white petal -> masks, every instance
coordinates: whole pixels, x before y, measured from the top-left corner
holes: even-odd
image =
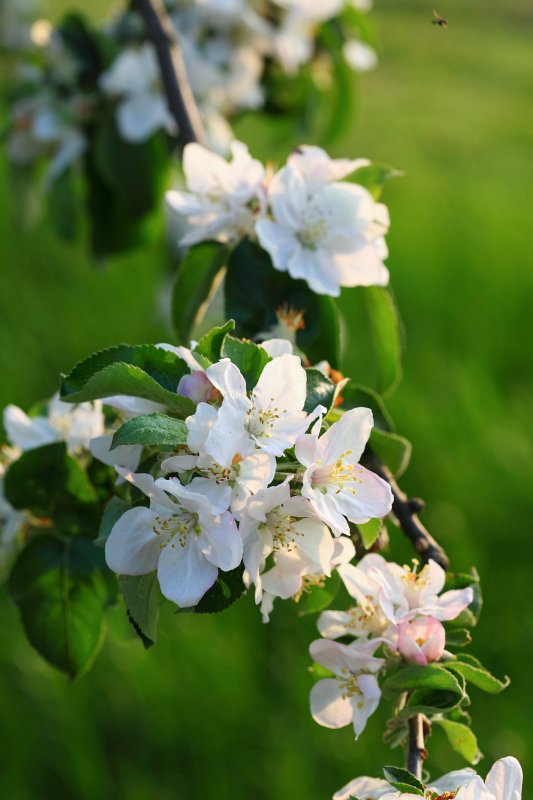
[[[133,143],[143,142],[158,130],[172,127],[172,119],[165,101],[161,95],[149,93],[144,93],[131,96],[119,103],[117,110],[117,124],[120,132],[126,141]]]
[[[214,515],[223,513],[229,508],[232,492],[231,488],[227,482],[219,483],[214,479],[210,479],[202,477],[196,477],[186,486],[193,492],[201,494],[209,500],[211,511]]]
[[[228,398],[239,408],[246,410],[249,408],[249,402],[246,395],[246,385],[245,380],[237,366],[227,359],[223,359],[215,364],[211,365],[206,371],[207,376],[213,385],[220,391],[224,398]]]
[[[208,561],[226,571],[236,568],[242,560],[243,552],[243,543],[233,516],[227,512],[216,516],[201,516],[200,521],[202,532],[198,540],[198,545]]]
[[[485,783],[488,790],[497,800],[521,800],[522,790],[523,775],[521,766],[516,758],[509,756],[496,761],[487,776]]]
[[[361,776],[352,780],[334,794],[332,800],[349,800],[354,797],[363,798],[366,800],[379,800],[382,796],[394,791],[393,786],[383,779],[378,779],[365,776]]]
[[[91,439],[89,443],[89,449],[93,456],[101,462],[110,466],[120,466],[129,470],[134,471],[138,466],[141,458],[143,447],[140,445],[122,445],[117,447],[112,450],[110,448],[114,434],[109,434],[102,436],[98,436]]]
[[[10,443],[24,450],[28,450],[60,440],[60,436],[49,424],[45,417],[30,417],[18,407],[10,404],[4,409],[3,422],[7,437]]]
[[[461,786],[467,783],[470,779],[476,775],[475,769],[470,768],[463,768],[465,769],[449,772],[436,781],[431,781],[427,787],[432,789],[440,795],[446,792],[454,792]]]
[[[348,450],[351,450],[350,463],[358,463],[363,453],[373,426],[373,416],[371,410],[363,407],[349,410],[323,434],[319,441],[323,464],[332,464]]]
[[[276,406],[283,412],[290,411],[301,411],[305,403],[306,393],[307,375],[302,365],[299,356],[285,354],[271,361],[265,365],[253,392],[255,404],[262,409],[272,408]]]
[[[218,414],[217,409],[206,403],[199,403],[194,415],[190,416],[186,419],[186,423],[188,431],[187,444],[189,448],[192,452],[197,453],[202,449],[211,429],[217,420]]]
[[[143,507],[131,508],[123,514],[115,524],[105,546],[105,558],[110,569],[119,574],[132,575],[144,575],[156,569],[160,553],[160,539],[154,531],[155,520],[156,514],[150,509]]]
[[[351,704],[349,699],[341,697],[341,692],[338,681],[334,679],[322,679],[311,689],[310,701],[311,713],[314,720],[323,726],[334,729],[340,728],[345,726],[352,722],[352,717],[353,713]]]
[[[179,543],[167,545],[162,549],[158,567],[158,578],[161,590],[164,596],[182,608],[195,606],[217,579],[218,569],[208,561],[199,550],[193,535],[189,535],[186,545],[182,547]]]

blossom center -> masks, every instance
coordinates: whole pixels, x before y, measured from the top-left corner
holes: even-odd
[[[265,408],[260,408],[256,403],[256,396],[252,392],[252,406],[247,412],[247,419],[245,423],[246,429],[251,436],[258,437],[272,437],[272,431],[275,427],[282,414],[287,413],[276,406]],[[271,398],[271,403],[275,402],[274,398]]]
[[[268,527],[272,537],[273,549],[275,551],[283,548],[290,551],[294,549],[295,545],[295,536],[300,535],[298,531],[294,529],[294,518],[285,514],[281,506],[278,506],[266,515],[266,526]]]
[[[182,514],[177,513],[166,517],[156,516],[153,527],[153,531],[157,536],[161,538],[160,545],[161,549],[169,544],[173,548],[177,545],[185,548],[188,537],[191,532],[197,535],[201,532],[198,522],[198,515],[188,512]]]
[[[358,695],[362,697],[362,693],[357,680],[357,675],[346,668],[342,668],[337,678],[342,698],[345,699],[353,697]]]
[[[328,232],[328,225],[323,210],[315,205],[310,205],[305,216],[302,228],[298,232],[297,236],[301,244],[308,249],[315,250],[320,242]]]
[[[352,450],[347,450],[339,456],[337,460],[331,464],[317,467],[313,472],[311,479],[311,484],[314,488],[318,488],[325,493],[328,487],[335,489],[337,493],[347,488],[352,494],[356,495],[356,489],[351,485],[346,488],[346,484],[362,483],[362,478],[363,470],[360,466],[345,462],[346,457],[352,454]]]

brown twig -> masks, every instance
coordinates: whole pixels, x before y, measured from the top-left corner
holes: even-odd
[[[423,763],[427,756],[427,751],[425,745],[425,736],[429,734],[428,725],[428,721],[421,713],[409,718],[408,726],[407,769],[420,780],[422,780],[422,773]]]
[[[449,565],[449,560],[444,550],[424,526],[418,517],[418,513],[424,508],[424,502],[418,498],[410,498],[401,490],[389,469],[371,452],[370,457],[372,469],[390,485],[394,497],[392,509],[393,514],[397,522],[412,544],[415,550],[421,557],[422,562],[426,563],[431,559],[438,563],[445,571]]]
[[[142,16],[148,36],[155,48],[160,69],[164,89],[169,109],[177,124],[182,145],[193,142],[205,144],[206,138],[199,112],[189,83],[182,54],[169,18],[161,0],[132,0],[131,6]]]

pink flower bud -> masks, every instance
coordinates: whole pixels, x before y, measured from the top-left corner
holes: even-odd
[[[431,662],[439,660],[443,654],[445,646],[445,630],[441,622],[430,616],[408,621],[400,622],[398,629],[398,649],[401,655],[408,661],[424,666]]]
[[[190,398],[194,403],[207,402],[211,399],[214,387],[202,370],[198,370],[182,377],[179,382],[177,392],[182,396]]]

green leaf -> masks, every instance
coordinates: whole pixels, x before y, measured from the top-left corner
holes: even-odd
[[[188,343],[195,322],[202,316],[203,306],[209,301],[212,287],[216,285],[216,278],[226,263],[229,251],[227,246],[218,242],[201,242],[190,248],[180,263],[176,275],[172,291],[172,321],[175,333],[180,342]]]
[[[400,381],[402,372],[401,363],[401,340],[400,323],[396,305],[391,294],[387,289],[376,286],[361,287],[364,297],[374,355],[377,371],[377,389],[380,394],[385,395],[392,393]]]
[[[128,617],[130,621],[146,648],[154,644],[157,636],[157,627],[159,615],[159,608],[160,592],[156,571],[148,574],[139,576],[130,576],[122,575],[119,579],[119,587],[125,601]]]
[[[223,325],[212,329],[202,336],[194,350],[194,356],[201,356],[206,360],[204,365],[207,366],[218,361],[221,356],[221,351],[225,337],[235,328],[235,322],[231,319]]]
[[[193,610],[196,613],[217,613],[228,608],[242,596],[245,590],[245,586],[243,580],[243,568],[242,565],[228,572],[219,571],[217,580],[204,596]],[[187,611],[190,609],[183,609]]]
[[[125,512],[132,507],[127,502],[115,495],[107,504],[102,515],[97,538],[94,544],[103,548],[115,524]]]
[[[281,326],[276,312],[288,311],[303,312],[303,327],[296,330],[296,345],[313,363],[326,360],[336,367],[339,362],[339,314],[334,300],[330,297],[315,295],[304,281],[292,279],[288,274],[275,270],[268,254],[256,244],[244,239],[229,258],[225,287],[225,308],[227,316],[236,319],[236,335],[252,339],[261,333],[280,338],[291,338],[295,333],[288,328]]]
[[[477,739],[471,729],[464,724],[446,719],[439,719],[437,718],[432,721],[444,730],[453,750],[461,755],[470,763],[474,765],[478,763],[482,757],[482,753],[479,751]]]
[[[81,402],[98,399],[120,394],[145,398],[162,404],[183,418],[195,412],[195,406],[190,399],[179,396],[176,392],[180,378],[190,372],[184,361],[171,352],[151,345],[119,345],[96,353],[77,364],[69,374],[61,376],[61,398],[67,402]]]
[[[403,173],[391,167],[377,163],[373,163],[367,166],[361,167],[350,176],[349,180],[364,187],[371,193],[375,200],[379,199],[386,183],[392,178],[401,177]]]
[[[222,346],[221,355],[222,358],[228,358],[238,367],[245,378],[248,392],[255,387],[263,369],[267,363],[271,360],[265,349],[254,343],[246,340],[240,340],[228,334],[225,338]]]
[[[123,445],[132,445],[136,444],[149,446],[162,445],[174,446],[187,443],[187,427],[183,421],[158,412],[145,415],[141,415],[125,422],[116,432],[113,437],[111,449]]]
[[[357,530],[361,537],[364,547],[368,550],[375,542],[378,538],[383,528],[383,521],[380,519],[371,519],[366,523],[357,525]]]
[[[74,178],[74,170],[70,168],[65,170],[58,175],[47,189],[46,201],[46,208],[57,235],[66,241],[74,241],[78,232],[79,221],[78,210],[78,200]]]
[[[299,616],[305,616],[311,614],[318,613],[329,607],[335,598],[341,586],[341,579],[338,572],[334,571],[331,576],[325,579],[323,586],[315,586],[310,588],[302,594],[298,602],[298,612]]]
[[[373,451],[389,468],[393,474],[398,477],[402,475],[408,467],[412,450],[412,445],[407,439],[394,433],[383,431],[375,427],[371,431],[369,443]]]
[[[47,661],[72,677],[78,676],[91,666],[102,644],[105,632],[106,609],[114,601],[116,593],[116,581],[105,565],[102,551],[85,538],[61,539],[50,535],[33,540],[21,553],[12,570],[9,581],[9,591],[19,610],[26,634],[31,644]]]
[[[425,787],[418,778],[406,769],[390,766],[383,767],[384,776],[387,781],[401,792],[412,793],[423,796],[425,795]]]
[[[472,641],[472,637],[468,629],[464,628],[453,628],[446,630],[446,646],[457,647],[463,647],[469,645]]]
[[[307,388],[306,399],[304,409],[307,413],[311,413],[315,409],[317,405],[323,405],[327,412],[331,408],[335,394],[335,386],[330,379],[325,376],[322,371],[312,368],[306,369],[307,383]]]
[[[397,716],[401,719],[406,719],[417,713],[433,714],[438,711],[443,712],[455,707],[466,697],[461,683],[448,671],[442,665],[432,664],[425,666],[406,664],[399,668],[386,678],[382,686],[382,690],[385,696],[394,697],[403,692],[409,692],[410,696],[405,707]]]
[[[355,383],[350,379],[347,385],[343,387],[341,408],[345,410],[360,407],[366,407],[372,409],[374,420],[374,425],[382,431],[394,431],[394,424],[390,415],[386,408],[382,398],[376,391],[368,387]]]
[[[25,452],[7,468],[4,483],[4,491],[6,498],[15,509],[27,509],[37,517],[50,519],[63,534],[74,535],[81,534],[94,538],[98,524],[98,515],[97,494],[80,465],[67,454],[65,442],[58,442],[42,446]]]
[[[508,687],[510,683],[510,679],[506,676],[503,680],[499,680],[493,675],[474,657],[467,654],[462,654],[455,660],[451,660],[446,662],[447,669],[460,674],[465,678],[467,682],[488,693],[493,694],[499,693]]]

